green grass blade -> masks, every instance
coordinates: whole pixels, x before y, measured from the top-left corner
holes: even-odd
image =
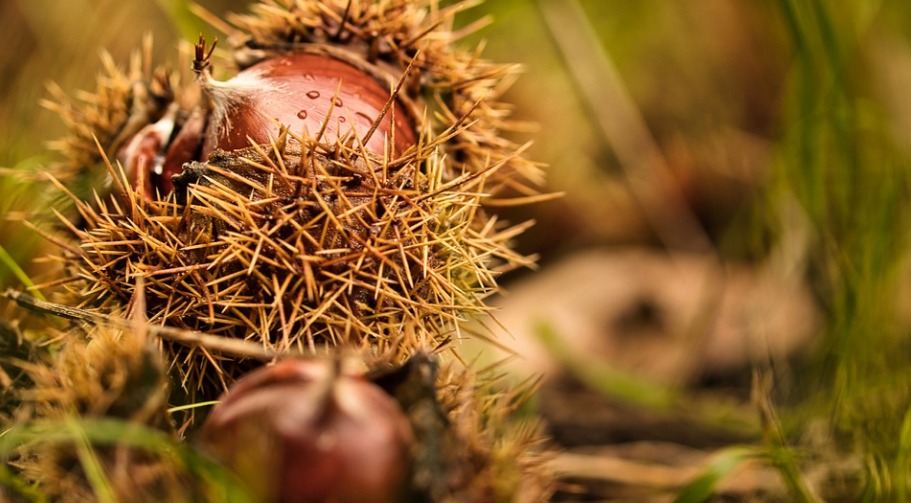
[[[0,438],[0,459],[10,456],[16,449],[46,443],[75,445],[78,449],[81,441],[89,449],[103,445],[113,445],[131,447],[161,456],[164,461],[187,471],[196,480],[204,481],[208,496],[207,501],[221,501],[237,503],[255,503],[255,499],[251,497],[248,490],[229,470],[189,446],[178,443],[164,433],[141,425],[113,419],[71,419],[67,421],[38,421],[6,431]],[[93,488],[98,489],[95,485],[104,483],[101,478],[93,481]],[[86,459],[88,467],[92,468],[92,459]]]
[[[906,410],[903,420],[896,456],[895,465],[892,471],[894,479],[892,484],[895,488],[895,501],[898,503],[904,503],[908,501],[908,494],[909,473],[911,473],[911,408]]]
[[[715,454],[701,474],[683,488],[673,502],[678,503],[700,503],[708,501],[717,492],[718,484],[728,476],[738,467],[745,463],[762,457],[762,452],[753,447],[733,446],[722,450]]]
[[[549,353],[555,356],[557,360],[564,362],[566,368],[574,372],[578,378],[599,392],[626,402],[641,405],[660,410],[670,409],[675,403],[676,397],[673,390],[644,380],[613,368],[603,362],[585,358],[570,351],[563,342],[561,338],[549,324],[541,322],[537,324],[536,334]]]
[[[759,428],[753,411],[738,403],[718,397],[699,397],[683,393],[671,387],[651,382],[643,378],[618,370],[601,360],[577,353],[569,349],[550,324],[542,322],[537,325],[536,334],[548,352],[579,380],[593,390],[613,399],[630,404],[648,408],[655,412],[673,413],[716,428],[749,436],[758,435]]]
[[[71,421],[68,425],[71,433],[73,437],[78,457],[84,473],[97,499],[101,503],[116,503],[118,500],[110,483],[104,469],[98,459],[93,448],[80,424],[75,421]]]
[[[18,497],[13,501],[26,501],[34,503],[45,503],[48,501],[47,497],[43,494],[34,486],[28,483],[17,476],[4,464],[0,464],[0,488],[7,489],[7,494],[12,493]],[[1,490],[0,494],[4,494]]]
[[[0,243],[0,261],[14,276],[21,283],[38,299],[44,301],[46,300],[39,290],[34,289],[35,285],[27,274]]]

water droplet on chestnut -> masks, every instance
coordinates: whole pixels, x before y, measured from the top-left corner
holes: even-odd
[[[307,118],[308,114],[307,110],[302,109],[297,113],[297,117],[303,120]]]
[[[307,97],[311,99],[316,99],[320,97],[320,93],[318,91],[312,90],[313,91],[308,91],[306,94]]]

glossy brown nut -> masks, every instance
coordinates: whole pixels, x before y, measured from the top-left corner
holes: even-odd
[[[204,112],[198,108],[180,126],[175,121],[176,112],[170,112],[156,122],[145,126],[131,138],[117,154],[117,159],[123,167],[132,186],[141,192],[147,200],[153,200],[166,195],[173,191],[172,177],[182,172],[184,164],[196,160],[199,156],[206,122]],[[178,135],[174,136],[175,128],[179,129]]]
[[[263,500],[287,503],[302,502],[342,502],[389,503],[401,500],[408,484],[412,433],[409,423],[395,401],[379,387],[357,376],[334,374],[331,362],[306,360],[287,360],[252,373],[238,381],[213,410],[202,429],[200,439],[205,449],[234,469]]]
[[[226,82],[207,81],[203,88],[210,98],[212,108],[202,152],[203,159],[216,148],[232,150],[248,147],[251,143],[267,143],[278,137],[280,125],[288,126],[293,133],[313,138],[325,127],[320,143],[330,143],[355,136],[362,142],[390,98],[390,90],[354,66],[325,55],[307,54],[291,54],[265,60],[242,71]],[[416,142],[415,128],[405,108],[396,100],[393,109],[386,113],[379,126],[367,139],[365,146],[372,153],[383,156],[388,138],[395,137],[389,157],[402,154]]]
[[[169,178],[173,173],[165,175],[163,168],[164,150],[174,127],[172,117],[166,116],[158,121],[147,125],[137,132],[120,150],[117,154],[117,159],[123,167],[132,186],[142,192],[145,198],[152,200],[157,190],[164,195],[173,189]],[[165,190],[159,183],[166,179],[168,186]]]
[[[366,150],[378,156],[392,158],[401,155],[416,143],[416,132],[411,115],[398,100],[383,114],[392,92],[371,76],[350,64],[326,55],[301,53],[270,58],[240,72],[228,81],[218,82],[204,75],[202,82],[205,103],[196,107],[174,136],[175,123],[170,115],[142,129],[118,155],[134,186],[140,189],[149,200],[173,191],[172,176],[181,173],[185,163],[206,160],[215,149],[229,151],[249,147],[251,143],[266,144],[278,138],[282,126],[288,127],[292,133],[302,137],[313,138],[320,134],[319,142],[330,145],[338,141],[349,141],[354,148],[362,141]],[[381,115],[381,120],[371,133],[374,124]]]
[[[167,194],[173,190],[172,176],[182,173],[184,164],[199,159],[202,140],[206,124],[206,118],[204,112],[197,107],[189,116],[180,131],[168,147],[167,151],[162,164],[162,195]]]

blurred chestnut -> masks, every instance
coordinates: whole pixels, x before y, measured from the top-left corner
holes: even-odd
[[[286,360],[249,374],[238,381],[214,408],[202,428],[199,439],[204,449],[234,470],[262,500],[286,503],[303,502],[333,502],[386,503],[400,501],[406,496],[410,473],[410,453],[413,435],[407,419],[393,398],[377,386],[359,376],[340,372],[338,362],[308,360]]]

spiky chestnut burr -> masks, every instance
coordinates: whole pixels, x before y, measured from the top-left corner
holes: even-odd
[[[485,310],[482,299],[495,289],[498,272],[531,262],[509,250],[509,240],[527,226],[505,227],[481,207],[490,192],[502,189],[502,170],[529,174],[507,178],[517,181],[534,177],[537,168],[499,135],[503,107],[492,101],[511,71],[450,48],[451,34],[444,25],[455,10],[398,1],[373,3],[300,1],[292,4],[268,3],[255,6],[256,14],[236,19],[253,34],[242,44],[245,55],[253,47],[257,57],[234,78],[218,84],[209,76],[211,51],[199,43],[195,63],[202,98],[189,110],[179,87],[162,120],[142,130],[137,148],[116,149],[131,173],[125,175],[108,165],[118,198],[87,203],[76,200],[85,227],[68,226],[80,243],[61,258],[76,280],[68,285],[78,305],[108,310],[130,303],[138,277],[146,280],[149,321],[259,342],[272,351],[342,345],[368,346],[376,357],[399,362],[420,347],[434,346],[459,334],[462,321]],[[246,368],[201,349],[169,345],[170,359],[187,389],[203,388],[212,397]],[[276,40],[264,29],[276,22],[295,33],[286,40]],[[240,138],[250,138],[254,146],[236,150]],[[288,27],[288,15],[307,22]],[[167,179],[179,164],[181,175]]]
[[[515,67],[488,64],[475,53],[455,50],[449,23],[458,6],[442,8],[434,1],[383,0],[368,2],[298,0],[294,2],[266,1],[254,6],[250,15],[235,17],[229,30],[240,72],[283,57],[312,53],[358,70],[358,79],[391,90],[369,130],[339,128],[324,119],[315,133],[298,118],[250,127],[254,145],[237,150],[218,150],[218,142],[233,149],[232,136],[210,122],[219,103],[203,57],[197,57],[196,80],[168,76],[174,100],[163,105],[158,119],[138,109],[125,114],[123,121],[96,121],[98,144],[82,133],[66,141],[64,152],[95,151],[94,157],[66,162],[69,172],[92,171],[97,164],[106,164],[115,197],[87,202],[74,195],[83,225],[68,225],[77,243],[65,246],[61,259],[71,274],[67,302],[109,314],[133,303],[140,277],[147,287],[149,322],[258,342],[270,353],[332,351],[338,345],[359,345],[370,362],[399,363],[420,348],[432,347],[459,336],[463,320],[484,311],[483,298],[495,289],[499,272],[531,262],[510,250],[509,241],[526,226],[507,227],[483,210],[486,203],[520,202],[535,192],[540,173],[502,133],[509,130],[508,107],[496,101],[515,73]],[[441,394],[454,394],[445,411],[467,446],[460,461],[471,468],[449,489],[474,501],[506,499],[527,467],[497,453],[519,453],[538,436],[530,434],[512,443],[502,429],[508,404],[489,397],[466,370],[436,383]],[[186,390],[214,396],[252,365],[204,344],[167,343],[165,356]],[[229,99],[221,101],[223,111],[237,111],[245,106]],[[410,126],[415,141],[397,146]],[[204,157],[206,140],[214,134],[211,154]],[[78,117],[79,106],[64,108],[68,117]],[[104,160],[120,158],[125,171]],[[129,85],[123,99],[136,102]],[[104,82],[97,100],[108,99]],[[382,148],[365,146],[380,137]]]
[[[291,359],[253,372],[238,380],[212,411],[202,428],[198,439],[202,448],[234,469],[264,502],[273,501],[286,503],[309,502],[391,503],[402,501],[408,492],[413,435],[407,419],[395,401],[380,388],[355,373],[345,370],[341,361],[300,360]]]
[[[444,362],[439,356],[418,352],[402,365],[377,369],[369,373],[369,378],[396,399],[408,418],[415,436],[411,487],[415,501],[488,503],[510,501],[517,503],[545,501],[553,482],[546,466],[548,459],[539,428],[532,422],[517,422],[510,417],[516,405],[529,390],[528,386],[515,386],[509,391],[498,385],[498,379],[484,371],[477,374],[454,362]]]
[[[472,30],[471,25],[455,33],[450,28],[454,15],[472,4],[461,1],[442,8],[438,0],[354,2],[347,0],[310,1],[288,0],[263,0],[252,5],[250,14],[232,16],[230,25],[210,15],[208,21],[229,34],[236,66],[242,70],[272,57],[303,52],[322,54],[362,69],[364,64],[370,67],[369,73],[382,84],[398,81],[407,66],[415,66],[398,97],[421,102],[430,109],[428,117],[419,112],[416,119],[433,132],[455,131],[442,147],[455,173],[482,171],[492,164],[503,168],[488,174],[485,189],[489,194],[536,195],[543,177],[539,167],[514,154],[517,147],[502,134],[517,128],[509,119],[511,107],[498,99],[518,74],[518,66],[493,64],[480,59],[478,52],[458,50],[453,43]],[[189,62],[181,62],[178,72],[150,68],[151,41],[147,40],[142,52],[136,53],[128,71],[119,70],[109,56],[104,59],[107,74],[98,80],[97,90],[81,101],[69,99],[61,89],[52,86],[54,99],[44,103],[64,118],[72,133],[53,144],[63,155],[63,160],[54,167],[55,176],[68,181],[101,171],[104,152],[113,159],[142,128],[166,116],[164,128],[153,134],[159,146],[169,147],[169,138],[200,119],[190,113],[199,101],[198,92],[183,68],[190,68]],[[160,182],[166,185],[169,177],[161,175]]]
[[[178,128],[185,119],[191,103],[196,101],[186,83],[192,81],[189,71],[174,72],[162,67],[151,67],[152,39],[146,36],[141,49],[135,52],[127,69],[119,68],[108,53],[102,53],[104,73],[98,76],[95,92],[87,92],[79,99],[70,98],[57,84],[48,85],[51,98],[43,101],[42,105],[60,115],[70,134],[50,143],[50,147],[62,155],[51,167],[51,172],[80,198],[91,199],[93,189],[101,193],[106,191],[100,187],[105,175],[104,162],[105,151],[113,155],[127,147],[143,129],[169,116]]]

